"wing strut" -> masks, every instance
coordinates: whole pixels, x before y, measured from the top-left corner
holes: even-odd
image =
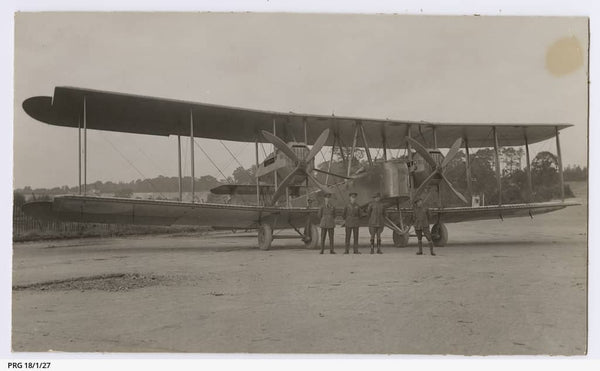
[[[82,185],[81,168],[82,164],[81,163],[81,116],[79,116],[78,119],[78,175],[79,191],[79,195],[81,195],[82,191]]]
[[[496,173],[498,192],[498,205],[501,206],[502,204],[502,194],[501,173],[500,168],[499,153],[498,149],[499,147],[498,142],[497,131],[496,126],[493,126],[494,153],[495,157]]]
[[[526,151],[527,171],[528,193],[529,198],[529,202],[533,202],[533,193],[532,178],[531,165],[529,147],[528,139],[525,127],[523,130],[524,134],[525,147]]]
[[[367,156],[369,164],[371,167],[373,164],[372,158],[371,156],[370,149],[367,142],[365,133],[364,128],[362,125],[362,121],[357,121],[357,124],[360,128],[362,136],[364,146]]]
[[[387,147],[385,131],[385,126],[382,126],[382,133],[381,131],[382,137],[383,155],[383,157],[384,161],[387,161]]]
[[[347,177],[350,177],[351,169],[352,164],[356,147],[357,138],[358,132],[358,126],[355,122],[355,126],[353,138],[352,149],[348,163],[347,173]]]
[[[182,200],[182,175],[181,154],[181,139],[180,135],[177,136],[178,142],[178,178],[179,198],[180,203]]]
[[[338,136],[337,138],[337,134],[334,134],[334,135],[331,152],[330,160],[328,166],[328,171],[327,169],[328,174],[326,175],[325,184],[326,186],[330,185],[328,183],[329,177],[329,173],[331,173],[331,168],[333,160],[336,143]]]
[[[557,156],[558,161],[559,173],[561,192],[561,199],[564,203],[565,194],[564,196],[564,182],[563,169],[562,162],[561,149],[559,135],[559,131],[558,127],[555,127],[556,138]]]
[[[274,174],[274,181],[275,191],[278,187],[278,174],[277,169],[275,169]],[[273,118],[273,135],[275,136],[277,135],[276,126],[276,120],[277,119]],[[275,155],[275,159],[277,159],[277,149],[274,144],[272,144],[273,148],[273,151]],[[258,166],[257,169],[258,171]]]
[[[83,112],[84,134],[84,186],[83,184],[84,190],[84,195],[87,195],[87,108],[86,97],[84,97],[83,104]]]
[[[465,134],[464,139],[465,144],[466,160],[466,172],[467,188],[469,195],[470,198],[472,199],[473,194],[472,187],[471,164],[470,161],[470,151],[467,137]]]
[[[258,171],[259,167],[259,160],[258,139],[258,134],[257,132],[255,139],[255,160],[256,168]],[[259,178],[260,177],[256,176],[256,202],[257,206],[260,206],[260,193]]]
[[[194,129],[193,112],[194,111],[190,110],[190,135],[191,157],[191,202],[194,203],[195,198],[194,194],[195,192],[194,185],[195,181],[194,150]]]
[[[412,204],[414,193],[414,180],[413,175],[414,167],[412,153],[412,147],[409,140],[408,142],[407,140],[407,155],[409,166],[410,166],[409,171],[409,184],[410,194],[411,204]],[[411,136],[411,124],[407,125],[407,131],[406,135],[407,139],[412,137]]]

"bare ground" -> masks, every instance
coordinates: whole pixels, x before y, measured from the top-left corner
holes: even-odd
[[[449,225],[450,244],[437,250],[438,256],[416,256],[414,237],[410,248],[398,249],[386,244],[383,255],[368,255],[366,230],[361,230],[362,255],[341,255],[342,229],[337,229],[337,255],[323,255],[299,247],[298,240],[277,240],[273,251],[266,252],[255,249],[256,239],[247,234],[237,234],[171,238],[164,236],[94,239],[15,244],[13,262],[13,351],[122,352],[183,352],[463,354],[540,354],[569,355],[586,353],[587,265],[586,204],[537,217]]]

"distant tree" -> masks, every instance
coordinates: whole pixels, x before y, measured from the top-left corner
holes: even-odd
[[[565,181],[582,181],[587,180],[588,176],[588,174],[587,167],[584,166],[583,168],[578,165],[574,166],[567,166],[565,170],[564,171],[564,177]]]
[[[511,174],[516,171],[521,169],[522,158],[525,151],[521,148],[516,149],[513,147],[503,147],[500,152],[503,165],[503,169],[502,174],[507,175]]]
[[[129,188],[125,188],[123,189],[117,190],[114,194],[115,197],[128,198],[132,198],[133,194],[133,191]]]
[[[558,164],[557,157],[549,151],[544,151],[537,154],[533,160],[531,166],[534,185],[544,185],[556,183],[558,180]]]
[[[545,151],[537,154],[531,164],[534,190],[534,201],[545,201],[558,198],[561,196],[560,184],[558,170],[558,161],[556,156],[550,152]],[[564,193],[566,197],[573,197],[573,193],[568,185],[564,185]]]
[[[494,151],[488,148],[484,148],[477,151],[475,154],[471,155],[471,170],[473,189],[474,193],[478,194],[482,192],[485,196],[487,203],[497,202],[498,197],[495,167]]]
[[[235,169],[232,174],[233,178],[233,182],[236,184],[255,184],[256,180],[255,175],[256,169],[255,165],[249,169],[245,169],[241,166]]]
[[[14,192],[13,195],[13,205],[20,208],[25,202],[25,197],[22,193],[18,192]]]
[[[222,184],[222,183],[217,180],[214,176],[209,175],[201,176],[201,177],[195,181],[195,186],[197,186],[197,190],[203,191],[207,191]]]

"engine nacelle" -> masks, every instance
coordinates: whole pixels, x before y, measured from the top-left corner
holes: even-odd
[[[406,162],[402,160],[393,160],[391,161],[386,161],[383,165],[382,194],[383,198],[406,197],[410,197],[409,178],[409,170]]]

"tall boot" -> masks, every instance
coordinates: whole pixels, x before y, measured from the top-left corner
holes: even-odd
[[[430,240],[429,244],[430,250],[430,254],[433,256],[437,255],[434,253],[433,244]]]
[[[358,249],[358,228],[356,228],[353,233],[354,240],[353,241],[353,250],[354,254],[361,254]]]
[[[419,255],[423,255],[422,245],[422,241],[420,240],[418,240],[418,252],[415,254]]]
[[[334,247],[333,239],[333,235],[331,234],[330,235],[330,254],[335,254]],[[332,231],[330,233],[333,233],[333,229]]]
[[[381,239],[378,239],[377,242],[377,254],[382,254],[381,247]]]
[[[371,249],[370,250],[370,254],[374,254],[374,241],[372,238],[370,241],[370,245]]]

